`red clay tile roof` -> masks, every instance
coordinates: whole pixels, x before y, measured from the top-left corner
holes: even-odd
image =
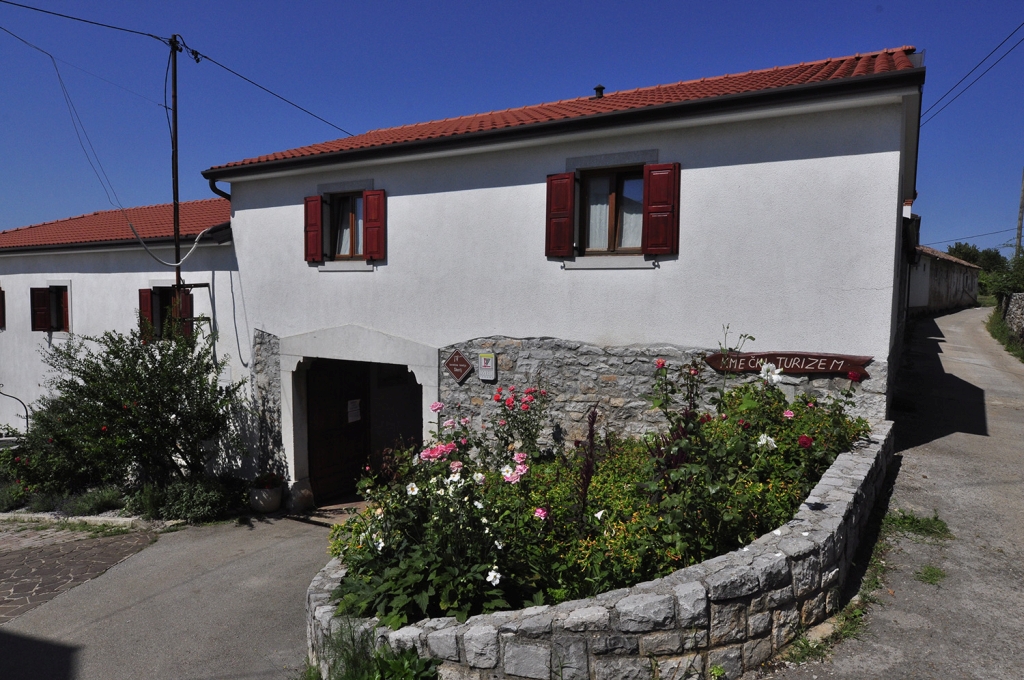
[[[916,249],[920,252],[931,257],[948,261],[971,268],[982,269],[979,266],[927,246],[918,245]]]
[[[108,210],[9,230],[0,232],[0,250],[87,244],[92,243],[127,241],[135,239],[126,220],[130,219],[141,237],[145,239],[173,237],[173,204],[161,204],[150,206],[126,208],[123,215],[120,210]],[[230,221],[231,206],[228,200],[220,198],[180,202],[179,218],[181,235],[194,237],[207,228]]]
[[[642,108],[820,82],[841,80],[859,76],[915,69],[908,56],[916,51],[912,45],[870,53],[684,82],[609,93],[600,98],[586,97],[371,131],[362,134],[215,166],[208,170],[217,170],[283,160],[439,138]]]

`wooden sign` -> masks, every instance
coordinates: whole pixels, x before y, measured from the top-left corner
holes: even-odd
[[[449,373],[457,382],[461,383],[463,379],[467,376],[472,369],[472,365],[464,355],[459,350],[455,350],[443,364],[446,369]]]
[[[846,374],[856,372],[859,380],[870,377],[864,366],[874,358],[870,356],[859,356],[819,353],[791,352],[769,352],[747,353],[734,352],[729,354],[717,353],[705,357],[705,361],[714,369],[721,372],[759,372],[764,364],[771,363],[785,374],[839,373]]]

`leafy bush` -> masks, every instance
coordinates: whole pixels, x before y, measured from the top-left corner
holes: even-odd
[[[357,626],[351,619],[344,619],[339,630],[328,639],[328,653],[331,658],[329,680],[433,680],[437,678],[437,660],[419,657],[415,649],[397,651],[385,644],[377,648],[374,643],[375,631],[373,627]]]
[[[26,497],[25,491],[21,484],[12,481],[10,482],[0,482],[0,512],[7,512],[19,508],[24,505]]]
[[[29,431],[20,437],[18,449],[0,449],[0,468],[35,492],[58,495],[113,485],[123,488],[148,483],[163,485],[184,477],[201,475],[229,429],[230,408],[237,402],[241,383],[225,386],[218,384],[219,369],[214,350],[214,339],[200,322],[192,334],[184,334],[174,325],[168,339],[154,341],[145,331],[133,330],[128,335],[109,331],[98,337],[73,336],[42,351],[44,360],[51,370],[47,394],[36,403]]]
[[[174,481],[164,489],[164,501],[160,509],[160,518],[165,519],[181,519],[193,524],[211,521],[224,515],[233,505],[229,491],[219,480],[201,476],[196,478],[190,478]]]
[[[148,520],[159,519],[161,515],[161,510],[165,501],[165,495],[162,489],[153,484],[145,484],[127,497],[125,509],[130,515],[136,515]]]
[[[587,440],[541,452],[536,439],[546,419],[547,394],[542,390],[497,389],[493,399],[498,409],[485,429],[473,431],[468,418],[448,417],[425,450],[388,452],[360,483],[360,491],[371,504],[361,515],[332,530],[330,552],[343,559],[349,570],[338,589],[339,610],[354,616],[375,616],[393,628],[426,616],[454,616],[461,620],[477,613],[584,597],[660,576],[744,544],[790,519],[801,501],[833,459],[868,429],[865,422],[845,417],[846,399],[820,402],[812,397],[789,405],[776,384],[779,373],[766,368],[761,381],[718,393],[714,415],[697,408],[704,386],[699,358],[673,378],[659,361],[654,404],[664,412],[670,427],[660,435],[631,440],[597,436],[595,411],[590,414]]]

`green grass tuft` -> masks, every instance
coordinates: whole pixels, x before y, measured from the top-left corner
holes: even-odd
[[[1022,361],[1024,361],[1024,339],[1018,337],[1006,323],[997,309],[994,308],[986,324],[987,329],[994,339],[1001,343],[1008,352]]]
[[[902,510],[897,510],[886,515],[883,521],[883,532],[888,535],[896,534],[915,535],[927,538],[942,539],[949,539],[953,537],[946,523],[938,517],[936,512],[931,518],[925,517],[918,517],[912,513]]]
[[[946,573],[940,568],[930,565],[925,565],[914,574],[915,579],[924,583],[936,585],[946,577]]]

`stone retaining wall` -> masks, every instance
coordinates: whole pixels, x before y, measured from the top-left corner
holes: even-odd
[[[1003,317],[1010,329],[1020,337],[1024,337],[1024,293],[1016,293],[1006,297],[1000,301],[1001,312]]]
[[[583,600],[473,617],[461,625],[451,618],[427,619],[395,631],[378,627],[378,641],[387,640],[394,648],[415,648],[419,654],[443,660],[438,676],[443,680],[490,680],[524,678],[540,680],[608,680],[705,677],[712,667],[721,666],[730,680],[754,669],[794,639],[803,627],[814,625],[838,610],[840,592],[892,459],[891,421],[877,424],[869,440],[838,456],[790,522],[736,551],[673,573],[667,577]],[[326,671],[325,636],[339,627],[330,595],[346,572],[339,560],[332,560],[309,585],[306,607],[310,659]],[[377,625],[374,618],[361,625]]]
[[[474,371],[459,385],[445,369],[440,369],[440,400],[446,404],[459,404],[473,416],[481,416],[493,396],[495,385],[542,385],[554,396],[548,413],[566,430],[568,440],[584,438],[586,413],[596,404],[602,417],[601,427],[626,435],[638,435],[665,426],[664,419],[659,411],[651,409],[649,398],[652,393],[656,358],[664,358],[673,369],[701,354],[717,352],[666,344],[617,346],[600,346],[548,337],[522,339],[494,336],[476,339],[442,348],[439,353],[442,362],[457,348],[475,365],[480,352],[496,353],[497,381],[483,382]],[[864,417],[874,425],[886,417],[887,362],[874,360],[867,367],[870,378],[854,386],[854,405],[850,415]],[[852,385],[844,376],[783,375],[781,388],[792,401],[799,393],[817,396],[836,395]],[[705,365],[705,376],[711,385],[721,385],[721,376]],[[730,385],[757,379],[756,373],[729,380]]]

